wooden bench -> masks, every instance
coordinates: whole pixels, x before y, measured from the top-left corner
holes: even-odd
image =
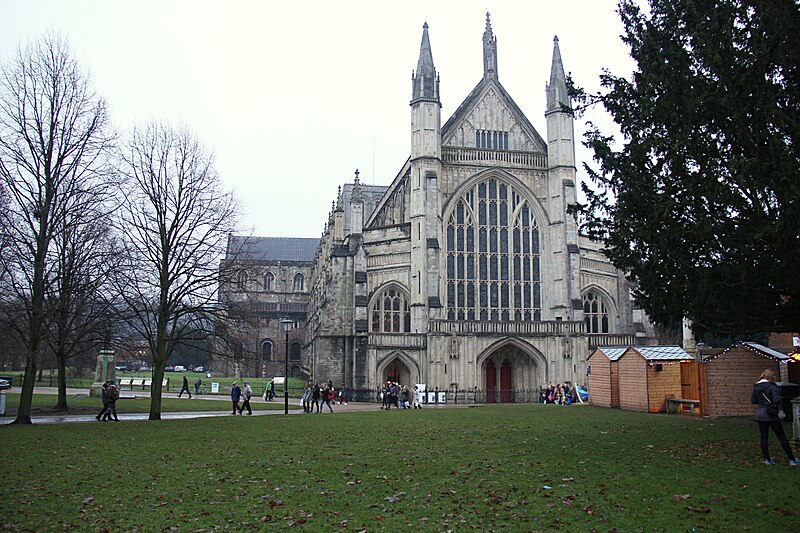
[[[679,398],[666,398],[667,406],[667,412],[670,414],[683,414],[687,412],[694,417],[695,409],[700,407],[700,401],[696,400]]]

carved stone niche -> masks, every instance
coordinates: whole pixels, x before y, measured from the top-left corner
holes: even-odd
[[[452,333],[449,340],[450,346],[449,345],[450,357],[452,359],[459,359],[459,354],[460,342],[458,337],[453,333]]]

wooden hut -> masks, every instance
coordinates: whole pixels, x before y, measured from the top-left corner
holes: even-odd
[[[699,372],[699,395],[703,415],[711,417],[730,416],[752,416],[755,412],[755,408],[750,402],[753,385],[765,369],[772,369],[781,381],[793,381],[796,369],[800,369],[800,364],[785,354],[759,344],[750,342],[739,342],[718,354],[704,359]]]
[[[617,362],[628,347],[602,347],[594,350],[587,359],[589,404],[616,408],[620,408],[619,393],[618,366]]]
[[[681,397],[681,377],[680,362],[692,360],[692,356],[678,346],[634,346],[626,349],[618,360],[619,400],[621,408],[626,410],[657,413],[667,411],[667,399]]]

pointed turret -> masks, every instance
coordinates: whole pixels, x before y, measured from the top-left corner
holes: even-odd
[[[416,72],[412,74],[412,104],[417,101],[423,100],[439,102],[439,82],[434,65],[432,55],[428,32],[428,26],[426,21],[423,26],[423,32],[419,58]]]
[[[492,31],[490,17],[490,13],[486,12],[486,28],[483,37],[484,74],[484,79],[497,79],[497,58],[496,39]]]
[[[561,111],[563,107],[571,108],[571,99],[568,94],[565,74],[559,47],[559,41],[557,36],[555,36],[551,68],[550,81],[547,85],[546,91],[547,93],[547,112],[557,111]]]
[[[351,225],[350,232],[352,234],[361,234],[363,229],[363,203],[362,192],[359,177],[359,171],[355,170],[355,177],[351,194],[350,205],[350,221]]]

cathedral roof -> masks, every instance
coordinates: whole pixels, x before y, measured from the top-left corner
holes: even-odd
[[[313,263],[319,244],[319,238],[295,238],[273,237],[241,236],[230,235],[226,253],[226,259],[248,260],[273,262],[278,261],[304,262]]]

